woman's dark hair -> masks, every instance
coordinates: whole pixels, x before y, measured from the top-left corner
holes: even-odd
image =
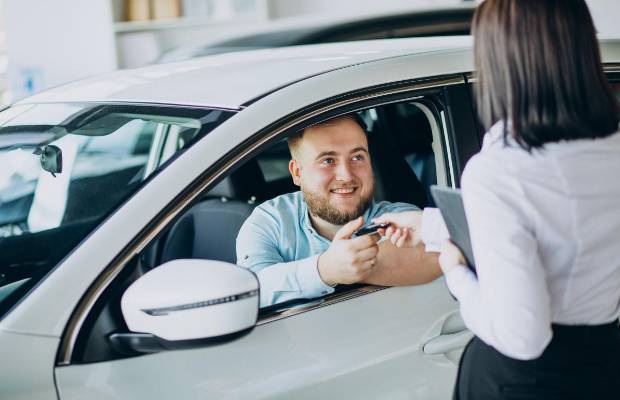
[[[504,126],[504,138],[509,130],[520,146],[529,151],[533,148],[541,148],[545,143],[566,140],[606,137],[618,130],[620,108],[602,69],[599,47],[593,22],[585,0],[485,0],[478,8],[474,17],[472,31],[475,41],[475,61],[479,79],[476,91],[476,99],[479,115],[487,130],[497,121],[509,121]]]

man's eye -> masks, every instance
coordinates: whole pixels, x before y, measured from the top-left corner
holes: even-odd
[[[359,154],[354,156],[353,155],[352,160],[356,161],[360,161],[364,160],[364,156],[361,154]]]
[[[334,163],[334,160],[331,158],[325,158],[327,159],[323,159],[321,162],[322,165],[330,165]]]

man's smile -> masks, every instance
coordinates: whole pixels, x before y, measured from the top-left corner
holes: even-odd
[[[357,187],[350,187],[348,188],[341,188],[331,189],[330,192],[336,194],[344,195],[353,194],[357,189]]]

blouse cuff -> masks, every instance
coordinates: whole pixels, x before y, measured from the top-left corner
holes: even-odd
[[[465,301],[477,292],[478,288],[478,283],[477,278],[473,272],[466,266],[462,265],[458,265],[447,273],[445,276],[446,283],[451,293],[461,302]]]
[[[437,208],[425,208],[423,211],[421,232],[422,240],[425,245],[425,250],[428,252],[440,252],[442,244],[450,237],[446,226],[443,220],[440,210]]]

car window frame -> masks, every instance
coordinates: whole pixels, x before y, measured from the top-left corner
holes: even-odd
[[[433,138],[440,139],[442,148],[440,153],[434,156],[440,158],[446,173],[446,180],[442,183],[446,186],[456,188],[460,186],[460,177],[466,161],[479,149],[479,143],[476,132],[470,129],[465,140],[458,140],[455,130],[455,110],[465,115],[458,115],[459,120],[466,119],[472,120],[471,105],[468,99],[463,99],[461,95],[467,91],[465,80],[462,85],[458,85],[461,90],[456,100],[466,102],[459,105],[451,104],[451,94],[445,92],[431,100],[431,95],[415,90],[410,93],[410,97],[403,97],[399,96],[392,100],[388,99],[368,102],[364,107],[353,108],[347,107],[343,109],[337,108],[330,110],[324,114],[320,120],[324,120],[339,115],[389,104],[412,103],[426,108],[426,115],[433,131]],[[389,286],[382,286],[366,284],[357,284],[343,290],[338,290],[325,296],[313,299],[296,299],[266,307],[259,310],[259,316],[257,326],[300,314],[330,305],[389,288]],[[466,151],[460,151],[459,142],[467,141],[474,144],[466,146]],[[459,158],[464,156],[465,160]]]
[[[58,367],[80,362],[74,359],[75,346],[87,318],[102,295],[131,264],[158,235],[174,224],[182,214],[190,208],[202,194],[206,193],[223,179],[236,166],[254,157],[275,141],[283,138],[304,126],[308,126],[328,117],[386,104],[402,102],[419,98],[430,93],[439,94],[447,87],[466,84],[464,73],[456,73],[401,82],[396,82],[363,89],[329,98],[298,111],[288,114],[273,124],[249,137],[243,144],[237,146],[217,162],[210,166],[171,203],[161,211],[139,236],[129,243],[101,273],[89,288],[72,313],[61,337],[56,363]],[[310,308],[303,308],[294,315],[373,292],[385,288],[378,286],[373,288],[347,294],[339,300],[333,299]],[[444,116],[439,123],[444,131],[450,128]],[[276,318],[269,318],[270,322],[290,316],[282,315]],[[453,153],[450,158],[455,158]]]

